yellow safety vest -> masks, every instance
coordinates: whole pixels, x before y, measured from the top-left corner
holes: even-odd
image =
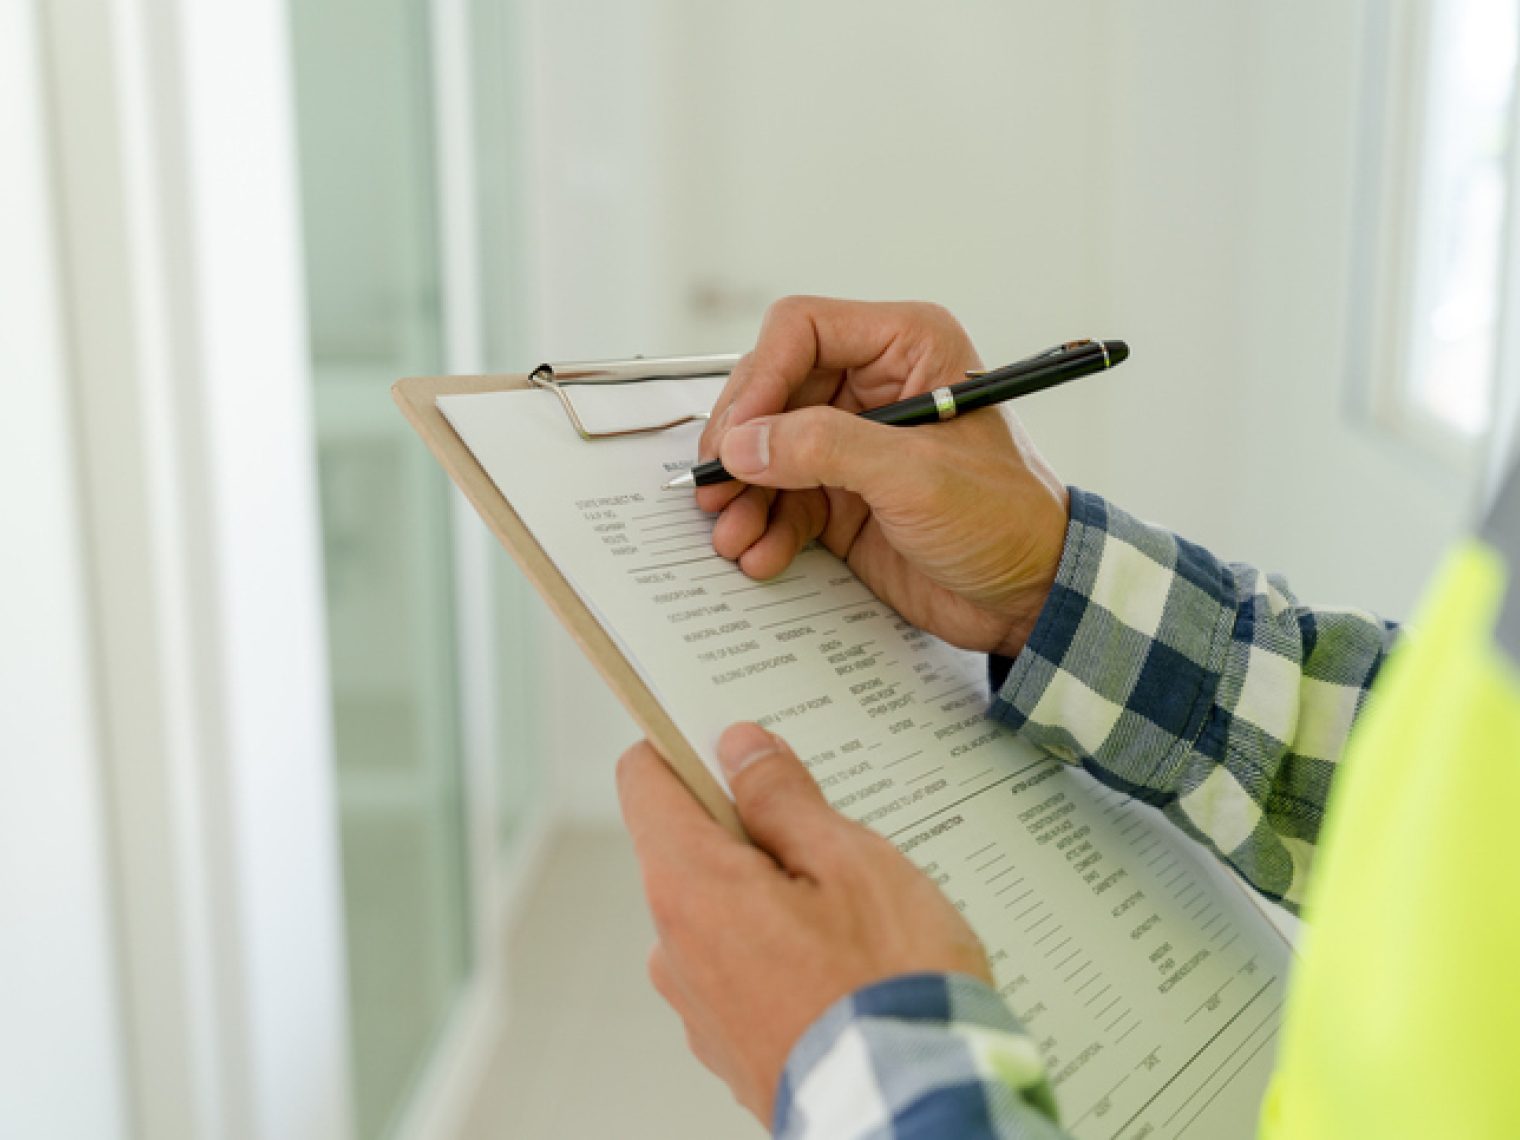
[[[1520,480],[1513,477],[1483,535],[1450,554],[1410,634],[1396,647],[1371,693],[1336,780],[1306,903],[1302,957],[1291,987],[1276,1076],[1263,1108],[1261,1136],[1276,1140],[1335,1138],[1520,1138],[1520,568]]]

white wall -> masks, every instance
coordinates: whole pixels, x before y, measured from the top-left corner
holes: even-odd
[[[1366,2],[1224,5],[1198,0],[1048,5],[1025,2],[717,5],[671,0],[616,6],[578,0],[541,22],[534,43],[540,102],[539,322],[550,354],[744,349],[767,300],[790,291],[938,299],[960,314],[991,364],[1076,334],[1127,337],[1135,355],[1121,372],[1032,399],[1019,411],[1063,476],[1233,557],[1285,571],[1307,601],[1365,605],[1402,618],[1469,507],[1463,483],[1381,439],[1350,411],[1353,225],[1359,205],[1358,130],[1362,112]],[[634,729],[563,638],[549,661],[557,710],[554,747],[572,807],[597,815],[613,811],[607,765]]]
[[[1049,435],[1051,449],[1070,476],[1231,556],[1283,570],[1308,601],[1362,605],[1404,618],[1439,555],[1468,512],[1469,490],[1455,477],[1377,435],[1352,409],[1355,359],[1352,349],[1354,222],[1368,195],[1358,167],[1367,33],[1365,5],[1298,0],[1270,5],[1219,5],[1200,0],[1167,0],[1143,6],[1116,6],[1107,24],[1105,257],[1102,274],[1111,326],[1136,347],[1125,376],[1100,400],[1071,389],[1049,401],[1068,416]]]
[[[793,0],[760,5],[717,5],[665,0],[662,53],[652,71],[659,93],[661,163],[657,221],[670,270],[660,315],[668,339],[714,349],[747,347],[766,302],[785,293],[806,292],[870,298],[930,297],[954,309],[978,337],[989,360],[1082,333],[1095,319],[1098,239],[1092,220],[1103,204],[1099,67],[1081,62],[1100,53],[1103,31],[1098,4],[974,0],[966,3],[816,4]]]

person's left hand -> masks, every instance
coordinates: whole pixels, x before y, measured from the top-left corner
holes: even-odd
[[[646,741],[626,751],[618,765],[619,795],[659,937],[648,964],[653,984],[682,1018],[691,1050],[766,1127],[771,1123],[773,1101],[788,1054],[809,1025],[835,1001],[871,983],[915,971],[961,973],[992,982],[983,947],[963,918],[932,882],[885,839],[831,810],[809,773],[783,741],[751,723],[728,728],[719,743],[719,755],[753,847],[737,840],[711,819]]]

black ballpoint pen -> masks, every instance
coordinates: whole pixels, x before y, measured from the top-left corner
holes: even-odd
[[[891,426],[905,427],[945,421],[961,414],[1037,392],[1118,365],[1129,357],[1128,345],[1120,340],[1080,340],[1063,344],[1006,366],[985,373],[968,373],[968,380],[859,413],[862,418]],[[662,489],[705,486],[733,480],[717,459],[701,463],[666,483]]]

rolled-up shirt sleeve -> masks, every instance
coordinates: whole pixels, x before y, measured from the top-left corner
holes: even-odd
[[[773,1134],[781,1140],[1052,1140],[1068,1136],[1055,1122],[1055,1108],[1038,1050],[999,995],[979,980],[967,976],[925,973],[900,976],[869,986],[836,1003],[810,1027],[792,1050],[776,1099]]]
[[[1071,517],[1056,582],[1027,645],[1013,661],[994,659],[990,666],[996,691],[991,714],[1054,757],[1085,768],[1106,784],[1159,807],[1185,831],[1212,849],[1262,893],[1296,911],[1306,882],[1329,791],[1348,736],[1398,629],[1364,610],[1304,607],[1280,576],[1218,558],[1194,543],[1139,520],[1095,495],[1071,487]]]

